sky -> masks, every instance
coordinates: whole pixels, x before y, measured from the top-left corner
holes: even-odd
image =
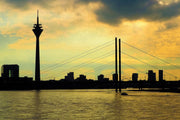
[[[54,79],[58,80],[64,77],[68,72],[74,72],[76,78],[80,74],[86,74],[88,79],[97,79],[96,75],[103,74],[111,79],[114,72],[114,41],[115,37],[120,38],[122,42],[122,80],[130,80],[132,73],[139,73],[139,79],[147,79],[147,74],[148,70],[152,70],[157,73],[159,69],[164,69],[164,79],[169,80],[180,80],[180,33],[180,0],[96,0],[70,0],[66,1],[62,0],[0,0],[1,7],[0,10],[0,55],[1,53],[0,65],[7,64],[18,64],[20,67],[20,75],[21,77],[25,76],[34,77],[35,61],[35,37],[32,31],[33,26],[36,22],[37,10],[39,10],[40,23],[42,24],[44,30],[40,37],[41,73],[41,79],[44,80]]]

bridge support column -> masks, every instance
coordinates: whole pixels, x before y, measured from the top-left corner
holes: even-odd
[[[116,92],[118,92],[118,79],[117,66],[117,36],[115,39],[115,84]]]

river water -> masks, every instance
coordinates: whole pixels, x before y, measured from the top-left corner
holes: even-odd
[[[114,90],[110,89],[85,89],[81,90],[47,90],[35,91],[36,90],[29,91],[0,91],[0,120],[180,120],[180,94],[178,93],[157,92],[137,91],[125,91],[130,95],[126,96],[123,96],[119,94],[116,94]]]

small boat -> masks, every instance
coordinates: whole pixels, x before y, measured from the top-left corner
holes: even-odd
[[[120,94],[122,95],[129,95],[125,92],[124,92],[122,93]]]

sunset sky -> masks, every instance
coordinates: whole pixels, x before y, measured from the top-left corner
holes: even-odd
[[[122,75],[123,80],[131,79],[131,74],[135,72],[139,73],[139,79],[147,79],[147,70],[154,70],[154,72],[158,73],[158,69],[164,69],[164,78],[167,80],[180,80],[180,0],[66,0],[0,0],[1,7],[0,8],[0,55],[1,53],[0,65],[7,64],[19,64],[20,68],[20,76],[25,76],[34,77],[35,61],[35,37],[32,31],[33,25],[36,23],[37,9],[39,10],[40,22],[42,25],[44,30],[40,37],[41,59],[41,79],[45,80],[54,79],[58,80],[64,77],[67,72],[75,72],[75,78],[80,74],[86,74],[88,79],[97,79],[96,75],[103,74],[111,79],[112,73],[114,73],[114,38],[117,37],[122,39]],[[101,50],[97,48],[102,47]],[[88,53],[88,55],[82,55]]]

